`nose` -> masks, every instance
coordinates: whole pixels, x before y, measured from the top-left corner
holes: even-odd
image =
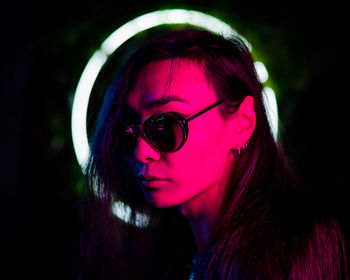
[[[134,152],[134,158],[138,161],[145,164],[151,161],[158,161],[160,158],[160,152],[158,151],[149,144],[144,138],[145,137],[138,137],[136,146]]]

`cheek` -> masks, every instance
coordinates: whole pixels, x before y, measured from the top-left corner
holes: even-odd
[[[194,125],[189,127],[189,136],[184,146],[177,152],[172,155],[169,162],[172,164],[171,169],[175,172],[178,179],[185,183],[193,186],[196,185],[205,185],[214,183],[220,179],[227,164],[227,155],[228,151],[224,143],[225,141],[221,124],[215,120],[207,119],[208,120],[199,122]]]

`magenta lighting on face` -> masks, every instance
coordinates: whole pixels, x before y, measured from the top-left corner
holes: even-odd
[[[125,106],[137,114],[144,123],[153,115],[159,116],[167,112],[181,115],[183,121],[187,120],[186,129],[187,139],[180,148],[172,150],[172,152],[161,152],[159,148],[148,140],[152,135],[145,137],[137,137],[135,144],[132,148],[133,152],[128,154],[127,158],[135,174],[139,179],[140,186],[148,203],[152,206],[157,208],[180,207],[184,213],[191,211],[190,209],[200,209],[203,202],[213,210],[216,206],[231,170],[232,150],[241,147],[242,135],[244,129],[244,135],[252,134],[255,128],[254,98],[250,96],[245,97],[236,112],[235,117],[228,120],[223,118],[219,106],[224,100],[219,100],[212,84],[208,83],[206,75],[196,62],[189,59],[155,61],[148,64],[140,71],[132,88],[128,93]],[[162,135],[163,131],[153,133],[161,136],[154,136],[162,145],[167,146],[163,142],[172,142],[173,134],[177,134],[181,138],[182,134],[172,122],[169,133]],[[157,106],[150,106],[146,104],[158,104],[168,90],[171,96],[170,101]],[[159,127],[167,131],[167,124],[160,123]],[[172,75],[171,84],[167,83],[170,71]],[[151,125],[152,129],[158,126]],[[176,99],[171,95],[176,94]]]

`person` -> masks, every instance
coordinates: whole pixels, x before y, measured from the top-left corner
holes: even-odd
[[[262,86],[255,71],[252,57],[246,45],[237,37],[227,38],[196,28],[183,28],[153,37],[131,54],[105,97],[94,131],[89,162],[86,168],[86,185],[83,216],[84,222],[82,238],[84,259],[80,279],[230,279],[234,280],[263,279],[347,279],[346,257],[342,233],[338,223],[293,172],[281,147],[272,135],[262,96]],[[117,218],[111,209],[117,200],[130,208],[130,222],[126,223]],[[140,213],[149,217],[149,223],[143,227],[134,226]]]

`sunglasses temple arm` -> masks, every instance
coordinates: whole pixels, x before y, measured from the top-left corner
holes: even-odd
[[[223,99],[210,106],[201,111],[190,117],[185,120],[187,122],[188,122],[203,114],[208,111],[212,109],[220,104],[225,100]]]

